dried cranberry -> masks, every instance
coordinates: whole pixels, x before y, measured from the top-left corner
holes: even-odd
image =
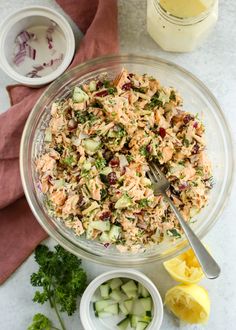
[[[120,163],[119,158],[115,157],[111,159],[110,162],[110,166],[113,167],[119,167]]]
[[[196,143],[193,147],[192,152],[193,154],[197,154],[198,153],[200,148],[198,144]]]
[[[95,96],[99,97],[103,97],[108,95],[108,91],[107,90],[103,90],[103,91],[96,93]]]
[[[151,153],[152,148],[151,145],[147,145],[146,147],[146,151],[149,153]]]
[[[184,116],[183,120],[184,124],[188,124],[193,118],[190,114],[186,114],[188,115]]]
[[[97,90],[103,87],[103,83],[100,81],[98,81],[96,85],[96,88]]]
[[[103,244],[105,248],[108,248],[110,244],[111,243],[107,243]]]
[[[112,173],[109,173],[107,177],[108,179],[109,184],[112,185],[113,185],[117,183],[117,177],[115,172],[110,172]]]
[[[126,91],[131,89],[132,87],[131,81],[130,83],[126,83],[122,86],[122,90],[125,90]]]
[[[104,212],[100,215],[100,219],[104,221],[112,220],[111,219],[111,212],[110,211],[106,211]]]
[[[193,127],[196,129],[198,126],[198,122],[194,122]]]
[[[72,118],[72,119],[69,120],[68,125],[68,130],[73,130],[78,127],[76,126],[78,125],[76,121]]]
[[[160,127],[159,130],[159,135],[160,135],[162,139],[166,136],[166,130],[164,128]]]

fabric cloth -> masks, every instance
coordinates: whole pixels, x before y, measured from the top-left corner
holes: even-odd
[[[35,89],[19,85],[7,86],[11,103],[11,108],[0,116],[0,284],[4,282],[31,253],[34,249],[47,235],[38,223],[31,212],[25,198],[20,178],[19,167],[19,151],[21,135],[27,118],[35,103],[46,87]],[[58,3],[73,20],[84,34],[83,38],[75,55],[70,67],[73,67],[82,62],[88,59],[107,54],[113,54],[118,52],[117,13],[117,5],[116,0],[57,0]]]

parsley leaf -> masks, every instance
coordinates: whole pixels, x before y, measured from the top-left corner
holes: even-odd
[[[148,152],[146,148],[146,146],[141,146],[139,150],[140,154],[141,155],[147,157],[149,153]]]
[[[138,202],[140,207],[143,208],[145,208],[149,206],[149,202],[147,198],[143,198],[145,199],[142,199]]]
[[[56,328],[52,326],[52,323],[47,317],[40,313],[34,315],[32,324],[29,326],[27,330],[47,330],[56,329]]]
[[[97,169],[103,169],[106,165],[106,160],[103,158],[99,159],[98,158],[95,162],[95,165]]]
[[[170,235],[171,236],[175,236],[173,237],[180,238],[181,236],[181,234],[174,228],[175,229],[170,229],[167,231]]]

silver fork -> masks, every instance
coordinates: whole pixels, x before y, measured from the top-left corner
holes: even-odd
[[[164,175],[157,165],[153,162],[149,162],[150,171],[146,172],[153,185],[154,195],[163,195],[168,202],[179,222],[195,254],[197,259],[201,266],[203,271],[207,278],[212,279],[217,278],[220,274],[220,267],[209,253],[196,235],[191,228],[184,219],[181,214],[175,206],[171,199],[170,199],[166,193],[170,186],[169,182]]]

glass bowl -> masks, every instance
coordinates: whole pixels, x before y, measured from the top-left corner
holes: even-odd
[[[106,248],[99,242],[76,236],[72,230],[64,226],[62,222],[48,215],[44,202],[44,197],[38,186],[38,179],[35,170],[34,158],[42,151],[44,132],[50,118],[50,109],[52,102],[56,99],[60,99],[68,96],[74,86],[91,80],[105,71],[110,78],[114,78],[124,66],[129,72],[146,73],[160,80],[162,85],[175,87],[183,97],[184,103],[184,109],[193,113],[198,113],[206,127],[207,151],[213,166],[214,184],[208,205],[197,215],[197,219],[193,219],[191,226],[201,239],[212,228],[222,211],[229,196],[233,172],[232,142],[230,132],[222,111],[216,99],[202,82],[186,70],[168,61],[153,57],[130,55],[118,55],[101,57],[84,63],[65,73],[47,88],[32,110],[26,124],[22,137],[20,153],[20,163],[21,175],[24,191],[29,204],[37,220],[50,236],[65,248],[78,256],[96,262],[108,265],[126,267],[135,267],[153,261],[163,261],[183,251],[189,246],[184,237],[175,241],[166,240],[160,244],[139,253],[121,253],[113,246]]]

